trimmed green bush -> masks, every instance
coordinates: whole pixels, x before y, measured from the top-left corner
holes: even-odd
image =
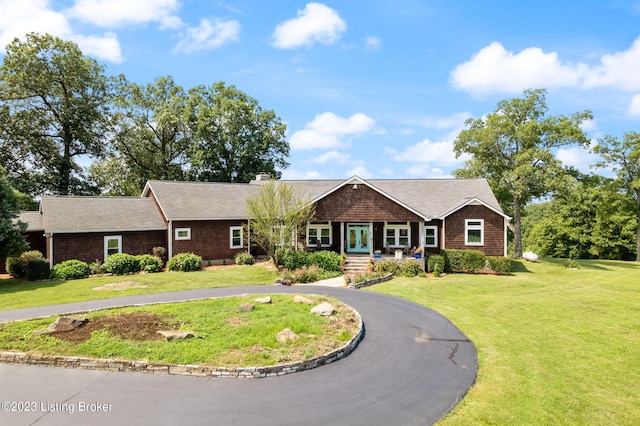
[[[375,263],[374,268],[374,272],[382,273],[383,275],[390,274],[397,275],[401,272],[401,268],[400,264],[393,260],[386,260]]]
[[[135,256],[125,253],[117,253],[109,256],[102,265],[102,268],[107,272],[116,275],[123,275],[140,271],[140,264],[138,260]]]
[[[428,272],[435,272],[435,265],[438,264],[440,265],[440,272],[443,272],[445,269],[445,257],[442,255],[430,255],[427,260],[427,268]]]
[[[202,266],[202,258],[194,253],[181,253],[172,257],[167,263],[167,268],[171,271],[179,271],[186,272],[197,271],[201,270]]]
[[[463,250],[446,249],[441,251],[441,254],[444,258],[443,272],[460,272],[464,270],[464,258]]]
[[[29,273],[29,262],[32,260],[43,259],[43,256],[41,252],[34,250],[30,251],[23,252],[19,257],[11,257],[7,258],[6,265],[7,272],[14,278],[21,278],[28,277]]]
[[[486,259],[489,265],[489,268],[494,272],[500,275],[506,275],[511,273],[512,269],[512,263],[510,259],[505,257],[496,257],[488,256]]]
[[[418,275],[422,270],[420,265],[417,261],[413,260],[408,260],[402,264],[401,267],[401,272],[402,276],[409,277],[414,277]]]
[[[286,249],[283,254],[281,260],[281,265],[290,270],[295,270],[299,269],[304,266],[309,266],[308,257],[309,253],[305,251],[299,250],[294,250]]]
[[[144,254],[135,256],[137,261],[139,265],[139,269],[148,273],[162,272],[163,262],[161,258],[153,255],[147,254]]]
[[[463,266],[465,271],[472,272],[478,271],[484,269],[486,263],[486,259],[485,255],[481,251],[475,250],[463,250]]]
[[[55,278],[67,280],[80,279],[85,277],[89,275],[90,271],[89,265],[85,262],[78,260],[72,259],[60,263],[54,266],[52,272],[52,277]]]
[[[36,258],[28,261],[27,276],[28,281],[35,281],[42,280],[50,278],[50,265],[48,260],[43,258]]]
[[[307,266],[314,265],[318,265],[322,269],[326,271],[333,271],[337,272],[341,271],[341,269],[343,262],[343,257],[339,254],[335,252],[331,251],[318,251],[307,254]]]
[[[254,258],[250,253],[244,252],[240,252],[236,254],[235,259],[235,263],[238,265],[250,265],[254,264]]]

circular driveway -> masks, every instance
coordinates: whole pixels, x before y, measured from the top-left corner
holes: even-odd
[[[477,354],[473,343],[445,318],[430,309],[405,300],[372,292],[315,286],[275,287],[242,287],[144,295],[0,312],[0,322],[115,306],[186,300],[243,294],[282,293],[302,293],[323,294],[334,297],[355,308],[362,315],[366,335],[356,350],[346,358],[318,368],[284,376],[260,379],[237,379],[192,377],[121,372],[111,372],[0,364],[0,402],[4,403],[0,415],[0,424],[23,425],[113,424],[160,425],[192,424],[251,425],[422,425],[434,423],[458,403],[474,382],[477,374]],[[21,411],[5,411],[5,400]]]

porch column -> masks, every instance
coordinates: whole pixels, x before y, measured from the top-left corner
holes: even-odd
[[[173,225],[172,220],[169,220],[168,227],[168,252],[167,259],[171,259],[173,256]]]
[[[424,221],[420,221],[422,222],[419,222],[419,236],[418,247],[423,248],[424,248],[425,242],[425,225]]]
[[[344,245],[345,237],[344,222],[341,222],[340,225],[340,254],[343,255],[344,253]]]
[[[446,218],[443,218],[442,221],[442,226],[441,244],[441,250],[444,250],[446,247],[446,235],[445,226]]]
[[[251,250],[250,227],[250,219],[248,219],[247,222],[247,253],[251,254]]]
[[[369,253],[370,257],[373,257],[374,247],[373,248],[374,240],[374,235],[373,237],[374,230],[374,226],[373,222],[369,222],[369,233],[368,240],[370,250]]]

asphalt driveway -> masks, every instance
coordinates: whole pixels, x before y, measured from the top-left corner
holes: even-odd
[[[475,380],[477,372],[477,354],[474,345],[444,317],[429,309],[402,299],[365,291],[314,286],[279,287],[275,286],[213,289],[136,296],[0,312],[0,322],[107,307],[217,297],[247,293],[308,293],[323,294],[340,299],[360,312],[367,332],[359,347],[346,358],[322,367],[284,376],[261,379],[204,378],[136,373],[93,371],[0,364],[0,425],[58,425],[81,424],[104,425],[173,425],[177,424],[212,425],[422,425],[433,424],[461,400]]]

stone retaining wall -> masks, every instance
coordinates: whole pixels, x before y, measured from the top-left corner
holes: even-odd
[[[351,288],[360,289],[360,288],[369,286],[383,282],[389,281],[393,278],[393,274],[388,274],[388,275],[378,278],[358,283],[350,283],[349,286]]]
[[[280,376],[310,369],[329,364],[345,357],[355,350],[365,334],[364,326],[361,316],[355,309],[351,308],[358,318],[359,323],[356,335],[347,343],[341,347],[317,358],[291,363],[260,367],[248,367],[232,369],[210,366],[169,364],[104,358],[94,358],[74,356],[66,356],[44,355],[10,351],[0,352],[0,362],[5,363],[33,365],[72,368],[88,370],[123,371],[159,374],[240,378],[260,378]]]

